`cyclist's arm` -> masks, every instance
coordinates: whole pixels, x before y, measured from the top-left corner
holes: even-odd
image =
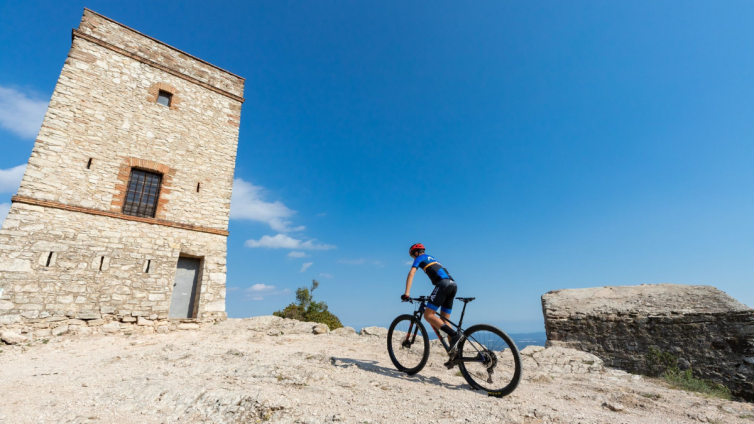
[[[417,268],[412,267],[408,274],[406,282],[406,286],[405,295],[408,296],[410,295],[410,291],[412,284],[413,279]]]

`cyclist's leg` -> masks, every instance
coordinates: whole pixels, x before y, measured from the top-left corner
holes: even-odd
[[[429,298],[424,314],[425,319],[434,327],[438,329],[442,327],[444,323],[442,319],[435,314],[440,310],[440,309],[445,301],[445,285],[440,281],[436,286]]]
[[[441,316],[447,320],[449,320],[452,309],[455,296],[457,292],[457,285],[453,282],[447,286],[445,299],[440,308]]]

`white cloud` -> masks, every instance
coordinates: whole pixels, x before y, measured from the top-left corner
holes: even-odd
[[[272,286],[263,284],[256,284],[246,289],[246,292],[260,292],[274,290],[276,286]]]
[[[326,213],[319,213],[315,216],[318,217],[323,217],[327,215]]]
[[[301,273],[305,272],[307,269],[313,265],[313,262],[307,262],[302,265],[300,272]]]
[[[9,203],[1,203],[0,206],[0,226],[1,226],[8,214],[11,204]]]
[[[290,294],[290,289],[277,290],[276,286],[271,285],[259,284],[255,284],[244,290],[245,294],[244,298],[247,300],[263,300],[265,297],[272,296]]]
[[[254,248],[260,247],[277,249],[280,248],[287,249],[310,250],[327,250],[337,248],[333,245],[315,243],[315,239],[304,241],[282,234],[278,234],[274,236],[265,235],[258,240],[248,240],[243,244],[247,247]]]
[[[406,265],[413,265],[413,262],[415,261],[407,261],[403,263]]]
[[[323,278],[327,278],[329,279],[335,277],[331,274],[327,273],[320,273],[319,276]]]
[[[45,113],[47,109],[48,101],[32,98],[26,94],[13,89],[0,86],[0,126],[16,134],[21,137],[32,139],[36,137],[43,121]]]
[[[291,251],[287,256],[293,258],[301,258],[308,257],[308,255],[304,252],[295,251]]]
[[[288,208],[281,201],[269,202],[262,199],[266,189],[260,186],[256,186],[240,178],[235,178],[231,202],[230,219],[248,220],[262,222],[267,224],[274,230],[280,232],[291,232],[302,231],[306,228],[304,226],[292,227],[292,223],[288,218],[292,217],[296,212]]]
[[[0,169],[0,193],[15,193],[19,187],[27,166],[26,163],[12,168],[4,169]]]

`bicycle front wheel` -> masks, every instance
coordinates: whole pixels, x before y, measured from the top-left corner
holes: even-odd
[[[520,382],[522,371],[522,365],[519,352],[515,344],[509,336],[501,330],[493,326],[485,324],[471,326],[465,333],[467,338],[460,343],[458,348],[460,353],[459,368],[464,378],[474,389],[487,391],[490,396],[503,397],[513,392]]]
[[[418,373],[425,365],[429,357],[429,341],[426,330],[422,323],[412,315],[405,314],[398,317],[394,320],[389,328],[387,336],[387,345],[390,358],[393,363],[399,371],[412,375]]]

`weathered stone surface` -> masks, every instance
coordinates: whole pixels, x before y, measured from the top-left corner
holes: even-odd
[[[604,372],[604,368],[603,361],[598,357],[592,354],[573,349],[558,347],[545,348],[541,346],[528,346],[520,352],[525,369],[536,369],[538,372],[548,374],[599,374]]]
[[[313,328],[318,323],[309,322],[305,322],[273,316],[262,316],[258,317],[252,317],[243,321],[248,324],[248,330],[255,332],[262,332],[270,335],[293,334],[312,334]]]
[[[448,356],[433,348],[428,362],[419,375],[407,376],[396,370],[386,352],[385,339],[369,337],[328,337],[309,333],[271,337],[248,331],[249,320],[234,319],[202,328],[199,332],[177,331],[156,336],[138,333],[128,337],[77,337],[66,340],[52,339],[48,344],[34,343],[31,348],[0,347],[3,391],[0,400],[0,414],[8,424],[25,423],[215,423],[219,424],[266,423],[352,424],[356,423],[407,424],[700,424],[704,423],[753,424],[754,404],[715,399],[672,388],[654,379],[634,380],[630,374],[608,368],[601,373],[577,374],[539,371],[540,365],[529,356],[523,370],[524,379],[513,394],[500,399],[472,389],[458,372],[458,367],[448,370],[442,364]],[[512,371],[507,358],[496,367],[503,379]],[[543,355],[542,368],[554,369],[544,358],[563,358],[559,355]],[[622,412],[611,412],[604,404],[623,405]],[[579,357],[584,353],[562,348],[549,348],[572,352]]]
[[[8,344],[14,344],[23,343],[29,340],[28,338],[15,332],[9,331],[5,331],[0,334],[0,340]]]
[[[79,311],[76,315],[77,318],[83,320],[93,320],[100,319],[102,314],[91,311]]]
[[[10,259],[0,258],[0,271],[7,272],[29,272],[31,269],[31,264],[29,260],[17,259]]]
[[[144,318],[140,316],[137,320],[137,325],[140,326],[150,326],[154,325],[154,322],[150,320]]]
[[[338,335],[348,336],[351,335],[358,335],[353,327],[345,326],[347,327],[342,327],[331,331],[331,334]]]
[[[182,323],[177,326],[177,328],[180,330],[197,330],[201,327],[197,324],[191,323]]]
[[[106,333],[115,333],[120,331],[121,327],[121,325],[117,322],[112,322],[101,326],[101,330]]]
[[[49,329],[38,329],[33,332],[34,338],[42,338],[51,336],[51,330]]]
[[[62,316],[82,320],[109,320],[127,315],[167,319],[179,256],[203,257],[197,292],[197,319],[208,321],[225,320],[226,231],[228,226],[244,81],[239,77],[87,10],[72,38],[72,44],[50,102],[20,187],[0,232],[0,327],[51,316]],[[162,175],[154,219],[123,215],[123,204],[130,173],[135,167]],[[160,90],[171,92],[173,99],[168,108],[155,101]]]
[[[10,314],[6,315],[0,315],[0,325],[7,325],[12,324],[18,322],[21,318],[20,314]]]
[[[317,324],[312,327],[312,332],[315,334],[326,334],[330,332],[329,327],[325,324]]]
[[[386,338],[389,329],[381,327],[372,326],[370,327],[365,327],[361,329],[360,336],[366,336]]]
[[[661,284],[655,285],[627,286],[551,291],[541,298],[549,346],[569,347],[597,355],[610,366],[641,374],[651,374],[655,368],[648,356],[651,348],[677,356],[680,368],[692,368],[695,376],[726,384],[737,396],[754,401],[754,368],[745,358],[754,356],[754,311],[714,287]]]
[[[51,330],[51,334],[54,336],[58,336],[66,333],[70,330],[68,325],[62,325],[56,327]]]

